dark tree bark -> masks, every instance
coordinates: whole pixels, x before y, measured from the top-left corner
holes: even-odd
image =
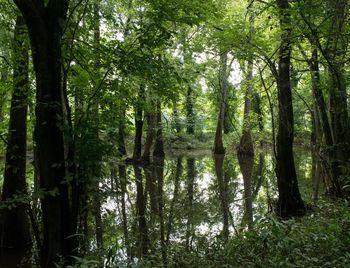
[[[149,163],[150,161],[151,149],[154,138],[155,130],[157,123],[157,113],[153,110],[149,110],[147,113],[147,121],[148,125],[146,139],[144,145],[144,151],[142,157],[142,161],[146,163]],[[153,107],[155,106],[154,99],[153,101],[151,97],[150,102],[150,106]]]
[[[61,255],[64,263],[74,252],[76,226],[72,226],[71,222],[75,222],[76,215],[72,215],[70,208],[69,183],[66,178],[66,173],[64,151],[63,130],[62,87],[62,80],[61,41],[68,8],[69,0],[51,0],[46,2],[30,0],[14,0],[25,20],[30,37],[37,88],[36,93],[36,142],[38,150],[38,160],[41,188],[47,193],[41,201],[43,214],[43,241],[41,267],[52,267],[54,262],[58,262]]]
[[[313,21],[300,9],[300,13],[308,28],[308,35],[310,42],[315,49],[313,53],[313,69],[318,68],[318,60],[316,67],[314,59],[318,57],[317,52],[321,52],[325,60],[328,74],[328,90],[327,95],[329,102],[327,108],[323,98],[317,97],[317,102],[326,143],[325,154],[326,161],[322,163],[327,174],[327,193],[331,195],[340,197],[344,194],[341,187],[345,181],[341,180],[349,175],[348,163],[349,153],[348,147],[350,142],[349,127],[349,121],[346,84],[346,80],[344,74],[346,60],[343,58],[347,51],[346,24],[349,16],[348,9],[348,0],[335,0],[337,1],[328,0],[323,3],[325,22],[321,38],[326,37],[325,41],[320,42],[320,35]],[[314,75],[313,81],[319,77],[319,72],[313,71]],[[317,91],[322,94],[321,90]],[[328,120],[324,120],[327,116]],[[312,8],[312,5],[307,7]]]
[[[329,88],[329,107],[330,121],[334,146],[333,144],[332,170],[334,170],[337,181],[333,180],[331,187],[329,190],[329,194],[336,196],[342,196],[341,188],[333,184],[338,182],[341,185],[345,185],[341,178],[350,174],[347,162],[350,154],[348,149],[350,141],[348,108],[346,83],[344,75],[345,71],[344,60],[343,58],[346,53],[347,44],[344,38],[345,34],[344,30],[348,17],[348,6],[349,4],[347,0],[339,0],[335,1],[328,1],[327,8],[327,15],[331,17],[328,44],[325,50],[328,58]]]
[[[117,143],[118,158],[126,158],[127,156],[126,146],[125,141],[125,120],[126,122],[125,113],[126,113],[125,108],[122,104],[120,108],[121,109],[119,113],[120,113],[118,123]]]
[[[279,16],[281,31],[281,40],[279,52],[278,75],[277,88],[278,86],[279,114],[277,144],[277,148],[276,171],[279,197],[276,209],[276,213],[282,217],[287,217],[304,213],[305,207],[299,191],[297,177],[295,168],[293,152],[294,125],[290,75],[291,57],[291,42],[292,36],[289,5],[289,0],[276,0],[279,12]]]
[[[160,98],[157,99],[157,103],[156,122],[156,133],[155,142],[154,146],[153,157],[164,158],[165,154],[164,151],[164,147],[162,133],[162,129],[163,129],[161,117],[162,117],[161,102]]]
[[[100,252],[103,248],[103,227],[101,205],[102,207],[101,193],[99,185],[99,181],[101,174],[101,168],[102,154],[98,152],[92,155],[94,163],[88,166],[86,170],[90,170],[87,175],[89,176],[89,184],[92,202],[91,206],[93,215],[95,222],[95,232],[96,244],[98,252],[99,260],[99,267],[103,267],[103,260]],[[95,70],[97,75],[94,87],[96,88],[99,87],[100,80],[100,67],[101,63],[100,52],[100,39],[101,35],[100,24],[101,24],[100,17],[100,8],[98,3],[94,2],[92,6],[93,10],[93,21],[95,60],[94,64]],[[92,118],[91,131],[91,141],[98,144],[100,139],[99,136],[99,123],[100,119],[99,110],[99,101],[96,97],[93,101],[92,107],[90,112],[92,113],[91,120]],[[92,161],[88,158],[88,162]]]
[[[30,249],[32,243],[31,238],[27,210],[30,205],[24,201],[27,194],[26,183],[26,164],[27,134],[27,115],[29,88],[28,73],[28,54],[27,33],[24,20],[22,16],[17,16],[14,34],[13,51],[13,61],[14,65],[13,76],[13,89],[10,114],[9,130],[7,142],[4,181],[2,189],[1,204],[4,208],[0,210],[1,230],[0,228],[1,254],[0,259],[6,258],[10,255],[17,260],[17,265],[19,265],[26,251]],[[11,255],[15,253],[16,257]],[[12,206],[7,208],[10,204]]]
[[[324,137],[324,141],[326,145],[325,153],[324,158],[324,169],[327,171],[326,182],[327,193],[331,194],[335,196],[341,196],[342,192],[339,180],[341,173],[337,157],[335,142],[332,134],[330,122],[327,111],[327,107],[323,93],[321,89],[320,78],[319,64],[318,55],[318,50],[314,47],[312,54],[312,58],[310,62],[311,75],[312,81],[312,90],[315,101],[316,110],[314,114],[315,136],[315,140],[318,135],[318,122],[320,122],[322,127]],[[321,137],[318,137],[318,141],[314,140],[316,144],[321,142]]]
[[[230,108],[228,104],[229,98],[228,96],[226,102],[226,107],[224,117],[224,133],[227,134],[231,133],[232,129],[232,125],[230,117],[230,110],[229,112]]]
[[[139,162],[141,161],[142,141],[143,115],[143,101],[145,97],[145,95],[144,84],[141,84],[139,89],[138,96],[138,100],[136,104],[135,111],[135,135],[134,142],[133,161],[135,162]]]

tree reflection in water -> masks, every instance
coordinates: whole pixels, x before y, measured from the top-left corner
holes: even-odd
[[[206,155],[193,157],[177,156],[173,158],[159,159],[146,166],[119,166],[118,183],[114,182],[119,188],[115,197],[109,195],[103,206],[103,226],[109,226],[106,231],[113,229],[113,233],[106,233],[105,237],[117,237],[121,239],[109,239],[103,243],[109,255],[104,257],[116,265],[125,265],[143,260],[153,263],[169,264],[172,259],[182,257],[176,255],[180,248],[190,251],[199,252],[215,244],[225,244],[229,238],[254,227],[254,221],[269,212],[269,204],[276,196],[276,185],[274,175],[273,157],[265,153],[259,153],[254,157],[236,157],[235,155],[217,156]],[[300,156],[296,158],[302,192],[312,195],[312,184],[310,180],[311,168],[311,158],[307,156]],[[107,207],[109,211],[115,209],[115,213],[105,213]]]

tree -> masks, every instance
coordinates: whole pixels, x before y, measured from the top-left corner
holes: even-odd
[[[19,256],[18,258],[19,264],[23,254],[30,248],[32,243],[28,215],[29,204],[27,199],[26,178],[27,129],[27,117],[29,90],[28,71],[28,54],[27,33],[23,17],[17,16],[14,34],[13,51],[13,63],[14,67],[13,74],[13,90],[11,104],[9,128],[9,133],[7,141],[5,169],[1,200],[1,211],[0,209],[1,229],[0,233],[1,239],[1,246],[4,250],[4,255],[9,254],[9,250],[15,250]]]
[[[69,0],[30,1],[24,0],[14,0],[25,20],[28,30],[33,58],[33,62],[36,78],[36,135],[35,140],[37,145],[38,161],[41,188],[44,192],[44,196],[41,200],[43,216],[43,244],[41,250],[41,267],[51,267],[63,257],[63,263],[69,263],[69,256],[74,255],[76,226],[76,217],[71,209],[70,199],[69,184],[74,182],[74,175],[66,172],[64,151],[63,126],[62,83],[62,61],[61,42],[66,20]]]
[[[299,191],[297,178],[294,161],[293,150],[294,129],[292,96],[291,91],[291,80],[290,75],[292,43],[292,32],[290,8],[288,0],[278,0],[276,1],[279,14],[279,19],[281,31],[281,41],[279,51],[278,73],[277,82],[279,109],[278,131],[277,140],[277,148],[276,171],[279,197],[276,211],[281,217],[286,217],[304,212],[305,207]]]
[[[253,83],[253,66],[254,62],[252,50],[248,48],[248,53],[247,68],[245,72],[246,88],[244,104],[243,130],[238,149],[238,154],[247,155],[254,155],[254,151],[252,138],[251,133],[251,123],[250,115],[252,107],[253,91],[254,84]],[[249,14],[249,39],[251,40],[253,36],[254,32],[254,11],[252,10],[254,1],[249,1],[247,11]]]
[[[220,97],[219,106],[219,110],[215,135],[214,145],[213,152],[215,154],[225,154],[225,150],[222,139],[222,135],[224,128],[225,116],[227,103],[226,103],[228,91],[228,75],[227,58],[228,54],[227,52],[223,52],[220,56],[220,62],[219,81]]]

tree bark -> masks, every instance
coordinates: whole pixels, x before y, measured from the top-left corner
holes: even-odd
[[[279,197],[276,209],[276,213],[282,217],[287,217],[305,213],[305,207],[299,191],[297,177],[295,168],[293,152],[294,125],[290,75],[291,55],[292,46],[291,45],[292,34],[290,17],[289,2],[288,0],[277,0],[277,4],[279,12],[279,18],[281,30],[281,40],[279,52],[278,75],[277,88],[278,86],[279,114],[277,144],[277,148],[276,171]]]
[[[143,103],[142,103],[145,97],[145,95],[144,84],[141,84],[139,89],[138,96],[138,100],[136,104],[135,111],[135,135],[134,142],[133,161],[136,162],[140,162],[141,160],[142,146],[142,141],[143,115]]]
[[[250,53],[249,57],[247,61],[248,66],[247,67],[247,71],[245,81],[246,79],[246,86],[245,99],[244,108],[243,129],[242,134],[239,145],[238,150],[238,154],[244,155],[248,155],[253,156],[254,154],[254,150],[252,138],[251,133],[251,122],[250,115],[252,107],[253,87],[253,63],[252,52],[248,50],[248,53]],[[254,27],[254,14],[252,10],[253,5],[253,1],[249,0],[249,6],[247,10],[249,14],[250,32],[249,38],[252,39],[255,30]]]
[[[153,157],[164,158],[165,154],[164,151],[164,147],[162,133],[162,129],[163,129],[161,117],[162,117],[161,102],[160,98],[157,99],[157,103],[156,122],[156,133],[154,149],[153,153]]]
[[[327,107],[322,90],[321,90],[318,52],[316,48],[314,48],[312,54],[312,58],[310,64],[312,83],[312,89],[313,95],[315,100],[316,108],[314,119],[315,127],[318,125],[316,120],[319,120],[321,124],[323,132],[325,144],[326,144],[324,164],[324,169],[327,170],[326,183],[327,192],[335,196],[341,196],[342,192],[339,181],[339,178],[341,174],[336,157],[336,153],[335,142],[332,135],[332,130],[329,119],[327,111]],[[316,142],[321,143],[320,136]],[[316,131],[315,135],[317,135],[317,129],[314,130]]]
[[[186,102],[185,104],[186,108],[186,130],[187,134],[193,135],[194,133],[194,126],[195,124],[194,119],[193,100],[193,89],[192,85],[188,85],[187,89]]]
[[[147,113],[147,121],[148,125],[146,139],[144,145],[144,151],[142,157],[142,161],[146,163],[149,163],[150,161],[151,149],[154,137],[155,130],[157,122],[157,115],[154,111],[149,109],[149,110]],[[155,104],[151,97],[149,103],[151,107],[154,107]]]
[[[177,102],[176,100],[173,100],[173,111],[172,126],[174,130],[175,128],[176,133],[180,133],[181,129],[181,125],[179,119],[178,113]]]
[[[213,151],[214,154],[225,154],[225,149],[223,143],[222,137],[222,133],[224,128],[224,124],[226,107],[228,84],[227,77],[228,79],[227,68],[227,52],[225,52],[220,54],[220,64],[219,79],[220,97],[219,112],[217,121],[217,125],[216,129],[215,136]]]
[[[61,41],[69,3],[69,0],[50,0],[45,5],[42,1],[14,0],[15,4],[19,7],[27,25],[31,44],[37,89],[36,94],[36,142],[38,149],[38,161],[41,187],[45,192],[45,196],[41,200],[43,215],[43,240],[41,267],[51,267],[62,258],[64,263],[70,263],[69,259],[74,253],[76,226],[71,226],[71,221],[75,222],[76,215],[72,215],[70,208],[69,183],[66,178],[66,174],[64,150],[63,132],[62,83]]]
[[[14,34],[13,53],[13,61],[14,65],[13,76],[13,89],[11,105],[5,164],[4,181],[2,189],[1,204],[4,208],[0,210],[1,224],[1,254],[0,259],[6,258],[11,254],[15,254],[19,265],[22,259],[30,248],[32,243],[30,232],[27,210],[30,205],[26,199],[27,194],[26,177],[26,160],[27,138],[27,115],[29,88],[28,73],[28,60],[29,62],[27,39],[27,33],[24,20],[22,16],[17,16]]]

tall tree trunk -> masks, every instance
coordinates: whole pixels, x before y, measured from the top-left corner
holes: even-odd
[[[143,101],[145,97],[145,95],[144,84],[141,84],[139,88],[138,96],[138,100],[136,104],[135,111],[135,137],[134,142],[133,161],[136,162],[140,162],[141,160],[142,141],[143,115]]]
[[[150,109],[149,110],[147,113],[147,121],[148,125],[146,139],[144,145],[144,151],[142,157],[142,161],[146,163],[149,163],[150,161],[151,149],[154,137],[156,125],[157,125],[157,113]],[[154,107],[155,104],[153,99],[151,97],[149,101],[150,107]]]
[[[213,151],[214,154],[225,154],[225,150],[222,139],[222,133],[224,128],[224,124],[226,107],[227,95],[228,83],[227,78],[228,80],[227,67],[227,52],[225,52],[220,54],[220,66],[219,77],[220,99],[220,104],[216,130]]]
[[[93,170],[89,172],[91,177],[90,179],[92,198],[92,212],[94,217],[95,223],[95,234],[96,240],[97,250],[101,251],[103,248],[103,225],[101,212],[101,208],[102,204],[99,183],[101,168],[102,155],[98,152],[95,156],[94,163],[92,166]],[[97,88],[101,79],[100,78],[100,68],[101,62],[100,55],[99,51],[100,51],[100,8],[98,3],[94,1],[93,6],[93,19],[94,35],[95,57],[95,61],[94,65],[97,76],[96,81],[94,87]],[[100,140],[99,135],[99,103],[98,99],[95,99],[91,110],[93,122],[92,123],[92,141],[97,142]],[[103,261],[100,252],[98,252],[100,262],[99,267],[103,267]],[[92,167],[88,167],[89,170]]]
[[[181,129],[181,126],[178,114],[177,101],[175,100],[173,100],[173,111],[172,126],[174,130],[175,128],[176,133],[180,133]]]
[[[327,15],[332,16],[328,42],[329,45],[326,49],[329,64],[328,68],[329,78],[329,109],[330,119],[333,141],[333,160],[331,164],[340,185],[345,185],[341,178],[350,174],[347,161],[350,154],[348,149],[350,140],[349,135],[349,122],[346,85],[344,74],[345,70],[344,62],[343,58],[346,52],[347,43],[344,42],[344,30],[348,16],[348,0],[338,0],[336,1],[329,1],[328,8],[329,14]],[[334,186],[335,181],[333,181],[329,192],[331,195],[342,196],[341,187]]]
[[[188,85],[187,90],[186,100],[185,104],[186,108],[186,130],[187,134],[189,134],[193,135],[194,133],[194,128],[195,124],[194,119],[193,100],[193,89],[192,85]]]
[[[230,115],[229,99],[228,95],[225,102],[225,107],[226,107],[224,115],[224,133],[227,134],[231,133],[232,129],[232,125]]]
[[[277,88],[278,86],[279,114],[277,144],[277,152],[276,171],[279,197],[276,210],[277,214],[283,217],[287,217],[304,213],[305,207],[299,191],[297,178],[294,161],[293,151],[294,129],[293,111],[292,100],[290,75],[291,55],[292,46],[291,45],[292,34],[289,1],[287,0],[276,0],[279,11],[279,17],[281,32],[281,42],[279,52],[278,75]]]
[[[1,254],[0,259],[6,258],[11,252],[19,254],[14,258],[18,261],[17,266],[30,248],[32,242],[29,227],[29,223],[27,211],[30,204],[19,200],[25,200],[27,195],[26,182],[26,164],[27,134],[27,115],[29,88],[28,73],[28,55],[27,34],[24,20],[22,16],[17,16],[14,34],[13,53],[14,70],[13,71],[13,90],[11,104],[9,128],[8,138],[7,142],[4,181],[2,189],[1,204],[4,208],[0,210],[1,230],[0,228]]]
[[[125,107],[121,104],[119,107],[120,111],[119,112],[118,126],[117,139],[117,149],[118,157],[122,159],[127,157],[127,154],[125,140],[125,123],[126,119],[125,116],[126,112]]]
[[[156,133],[154,149],[153,153],[153,157],[165,158],[163,157],[165,156],[164,149],[162,133],[162,129],[163,129],[161,117],[162,117],[161,103],[161,99],[159,98],[158,97],[157,102],[156,123]]]
[[[38,149],[38,157],[41,187],[47,194],[41,199],[43,215],[43,228],[42,267],[52,267],[54,262],[58,262],[61,256],[68,264],[70,256],[75,255],[74,251],[76,227],[71,225],[71,221],[75,221],[75,216],[70,209],[69,183],[66,178],[63,133],[62,84],[61,40],[66,19],[69,0],[48,0],[45,6],[42,2],[35,1],[13,0],[19,8],[27,24],[31,44],[37,89],[36,94],[36,142]]]
[[[316,144],[321,144],[321,138],[318,133],[319,131],[318,126],[320,121],[323,132],[325,144],[326,146],[323,164],[323,167],[326,172],[327,170],[326,183],[327,192],[333,195],[337,196],[341,196],[342,193],[339,181],[340,172],[338,164],[336,158],[336,149],[334,145],[334,141],[332,135],[331,127],[327,111],[327,108],[324,96],[321,87],[318,54],[317,48],[314,48],[312,54],[312,58],[310,62],[311,76],[312,80],[312,90],[315,101],[316,110],[314,118],[315,132],[315,139]]]
[[[246,86],[245,99],[244,108],[243,129],[242,134],[239,145],[238,149],[238,153],[244,155],[254,155],[254,151],[252,138],[251,133],[251,122],[250,115],[252,107],[253,87],[253,63],[252,52],[248,52],[251,53],[247,61],[247,70],[245,79],[246,81]],[[249,6],[247,10],[249,14],[250,32],[249,38],[252,39],[255,31],[254,26],[254,14],[252,10],[254,1],[249,0]]]

